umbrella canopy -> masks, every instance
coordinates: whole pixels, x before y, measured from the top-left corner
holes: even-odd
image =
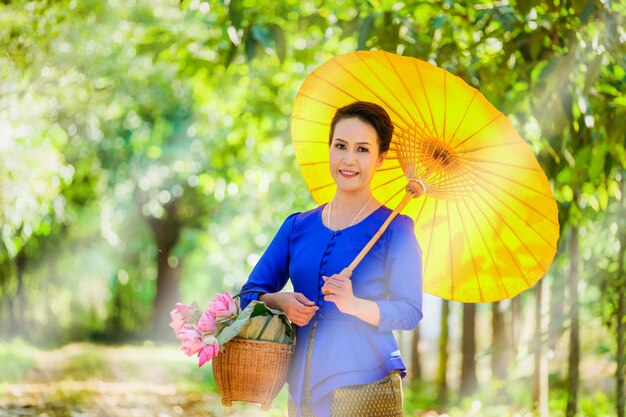
[[[329,139],[330,123],[336,110],[355,101],[367,101],[377,103],[387,110],[394,124],[394,134],[386,160],[374,176],[371,185],[375,198],[392,208],[400,203],[410,180],[426,185],[423,195],[408,202],[401,212],[415,219],[415,232],[423,253],[423,286],[425,292],[446,299],[464,302],[485,302],[510,298],[531,287],[545,274],[554,257],[559,231],[557,207],[548,182],[531,149],[518,134],[509,119],[488,102],[480,92],[449,72],[420,60],[380,51],[360,51],[337,56],[324,63],[308,76],[297,95],[292,114],[292,138],[296,156],[307,185],[318,204],[326,203],[335,195],[336,187],[329,170]]]

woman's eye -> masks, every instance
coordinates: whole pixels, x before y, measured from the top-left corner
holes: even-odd
[[[358,148],[359,152],[369,152],[369,148],[364,147],[360,147]]]
[[[335,147],[338,149],[344,149],[345,147],[345,145],[338,143],[334,145],[336,146]]]

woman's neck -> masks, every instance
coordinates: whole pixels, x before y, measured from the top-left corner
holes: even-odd
[[[366,190],[357,192],[343,192],[338,190],[332,200],[333,202],[333,210],[345,212],[355,212],[361,210],[366,203],[371,200],[372,194],[370,190]]]

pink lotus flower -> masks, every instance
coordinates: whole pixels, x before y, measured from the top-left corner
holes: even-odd
[[[216,321],[216,317],[209,311],[206,311],[200,318],[195,329],[204,336],[215,335],[218,329]]]
[[[224,294],[217,294],[211,303],[209,303],[208,309],[218,320],[222,318],[230,318],[235,315],[239,314],[239,310],[238,306],[233,299],[228,291]]]
[[[181,350],[188,356],[192,356],[194,355],[203,348],[204,344],[200,335],[195,329],[189,329],[185,328],[178,332],[177,333],[177,338],[182,342]]]
[[[227,326],[236,320],[240,312],[239,306],[233,299],[228,291],[224,294],[217,294],[213,301],[209,304],[207,311],[203,312],[195,301],[190,305],[178,303],[170,313],[172,320],[170,326],[176,331],[176,337],[181,341],[181,350],[188,356],[198,355],[200,367],[209,361],[219,353],[219,343],[216,337]]]
[[[177,332],[183,329],[184,325],[185,327],[193,317],[195,313],[194,307],[192,305],[188,305],[180,303],[177,303],[174,309],[170,313],[171,318],[174,320],[168,325]]]
[[[198,354],[199,360],[199,367],[203,366],[206,362],[210,361],[213,357],[217,356],[219,352],[219,344],[217,340],[214,336],[207,336],[203,341],[203,347],[199,350]]]

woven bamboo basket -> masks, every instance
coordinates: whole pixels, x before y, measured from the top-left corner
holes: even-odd
[[[283,386],[285,382],[291,357],[294,349],[294,345],[264,341],[243,339],[236,337],[225,344],[222,351],[211,361],[215,380],[222,397],[222,404],[228,407],[232,406],[232,401],[242,401],[260,403],[263,410],[268,410],[271,406],[272,402]]]

